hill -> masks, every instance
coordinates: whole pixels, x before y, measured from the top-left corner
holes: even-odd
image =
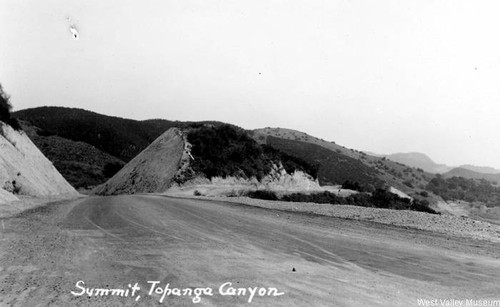
[[[297,171],[310,172],[314,177],[315,167],[298,158],[290,156],[270,147],[260,145],[249,136],[245,130],[228,124],[218,125],[200,124],[186,129],[171,128],[159,137],[107,182],[93,191],[97,194],[109,195],[114,194],[124,194],[152,192],[161,193],[166,191],[173,183],[182,184],[194,179],[235,178],[251,181],[255,180],[261,181],[275,170],[277,166],[283,167],[284,173],[291,174]]]
[[[371,155],[314,137],[302,132],[289,129],[269,128],[253,130],[253,137],[259,142],[279,149],[290,155],[296,156],[319,165],[318,176],[321,184],[343,184],[346,180],[358,182],[367,190],[373,190],[381,185],[392,186],[414,196],[418,195],[433,176],[420,169],[413,168],[384,158]]]
[[[469,179],[483,179],[496,185],[500,185],[500,174],[489,174],[477,172],[465,168],[459,167],[460,168],[455,168],[443,174],[442,173],[443,178],[461,177]]]
[[[416,168],[422,169],[427,172],[432,173],[444,173],[452,168],[444,164],[439,164],[434,162],[431,158],[426,155],[422,153],[414,152],[410,153],[398,153],[387,155],[385,155],[386,158],[396,162],[400,163]]]
[[[464,165],[459,166],[459,168],[466,169],[479,173],[490,174],[500,174],[500,170],[496,169],[492,167],[484,166],[476,166],[468,164]]]
[[[76,188],[91,188],[103,183],[112,176],[123,166],[148,146],[154,140],[171,127],[185,127],[198,124],[191,122],[184,122],[155,119],[140,121],[104,115],[82,109],[59,107],[40,107],[22,110],[13,113],[15,117],[21,120],[21,124],[37,147],[50,159],[61,174]],[[217,122],[206,122],[216,125],[222,124]]]
[[[41,129],[32,125],[26,121],[21,121],[21,126],[31,140],[54,165],[56,168],[71,185],[76,188],[87,188],[99,185],[104,182],[117,172],[125,163],[121,160],[111,155],[106,153],[87,143],[68,139],[55,135],[40,135]]]
[[[414,152],[409,153],[397,153],[388,155],[370,154],[374,156],[385,157],[393,161],[417,168],[420,168],[427,172],[435,174],[443,174],[450,171],[456,167],[451,166],[444,164],[439,164],[434,162],[431,158],[426,155],[422,153]],[[496,169],[492,167],[484,166],[478,166],[467,164],[457,167],[463,169],[467,169],[478,173],[491,174],[496,174],[500,173],[500,170]]]
[[[282,146],[286,151],[291,149],[280,145],[290,145],[290,141],[282,143],[280,139],[269,137],[271,141],[266,144],[260,144],[250,137],[249,132],[231,125],[205,125],[185,129],[171,128],[157,139],[108,181],[95,189],[94,193],[102,195],[145,193],[175,193],[187,191],[196,196],[207,195],[207,191],[217,191],[214,196],[227,195],[231,196],[246,195],[253,198],[276,200],[339,204],[355,204],[361,206],[423,211],[431,213],[437,213],[430,208],[428,202],[399,196],[385,189],[373,189],[373,193],[358,193],[345,197],[339,197],[335,194],[323,189],[313,180],[318,170],[316,166],[296,155],[303,146],[292,148],[294,156],[276,148]],[[309,161],[324,159],[330,151],[314,144],[309,144],[314,147],[318,155],[310,156],[311,152],[304,153],[304,157],[309,155]],[[366,185],[377,179],[368,175]],[[373,171],[368,167],[364,167],[360,173]],[[350,168],[346,172],[359,173],[355,168]],[[203,187],[203,193],[197,188]]]
[[[312,162],[319,165],[318,178],[321,185],[330,185],[341,184],[347,180],[357,182],[363,186],[366,186],[370,184],[379,186],[383,185],[383,181],[379,179],[376,169],[368,166],[358,160],[337,152],[325,148],[317,144],[280,138],[269,136],[266,143],[267,145],[303,159],[307,159]]]
[[[446,201],[453,201],[460,200],[472,203],[479,202],[487,206],[492,207],[500,206],[500,187],[494,186],[484,179],[472,179],[454,176],[447,178],[438,174],[429,183],[427,187],[428,190],[441,197]]]
[[[165,120],[152,120],[140,121],[109,116],[104,115],[82,109],[59,107],[41,107],[22,110],[13,113],[16,118],[26,121],[39,128],[38,134],[44,136],[57,136],[74,141],[87,143],[102,151],[111,155],[123,161],[128,162],[165,131],[172,127],[181,125],[183,123]]]

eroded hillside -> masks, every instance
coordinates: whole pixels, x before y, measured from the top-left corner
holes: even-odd
[[[61,175],[52,164],[31,141],[24,132],[15,130],[10,126],[0,122],[0,204],[18,200],[18,196],[23,195],[37,197],[43,197],[60,195],[77,196],[78,194],[75,190]]]

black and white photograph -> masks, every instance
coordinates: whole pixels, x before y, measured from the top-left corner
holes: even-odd
[[[500,8],[500,1],[490,0],[71,0],[0,0],[0,306],[345,306],[500,307]]]

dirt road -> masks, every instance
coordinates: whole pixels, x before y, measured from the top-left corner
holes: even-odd
[[[149,195],[97,197],[50,204],[14,217],[0,220],[0,306],[131,306],[192,305],[200,299],[197,305],[216,306],[252,305],[261,306],[418,306],[418,299],[437,300],[500,299],[500,245],[490,242],[454,238],[449,236],[373,223],[278,211],[212,201],[179,199]],[[86,290],[93,295],[80,294]]]

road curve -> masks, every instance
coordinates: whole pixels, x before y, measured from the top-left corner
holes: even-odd
[[[280,306],[418,306],[418,299],[499,299],[500,263],[497,256],[500,249],[497,244],[448,237],[427,232],[326,217],[269,210],[247,206],[201,200],[179,199],[153,195],[95,197],[52,204],[3,221],[2,238],[0,242],[0,305],[119,306],[185,305],[232,306],[237,305]],[[200,301],[188,293],[177,296],[160,293],[168,283],[169,288],[213,290],[199,295]],[[128,296],[110,295],[78,295],[85,289],[129,289]],[[135,282],[139,289],[130,295]],[[232,293],[232,288],[244,290]]]

